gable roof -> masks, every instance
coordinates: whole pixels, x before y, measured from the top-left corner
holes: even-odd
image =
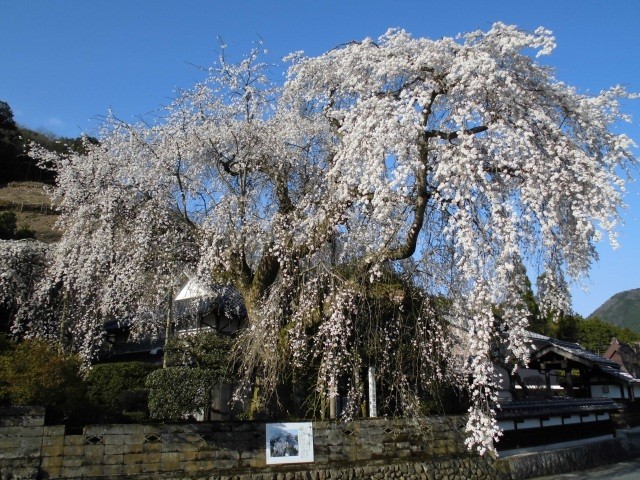
[[[240,293],[233,286],[227,285],[217,285],[209,286],[194,277],[189,277],[188,281],[184,284],[180,291],[174,299],[176,308],[178,314],[187,312],[190,309],[195,309],[195,313],[205,314],[214,310],[228,318],[242,320],[246,318],[247,314],[243,299]]]
[[[619,365],[614,361],[594,353],[581,347],[578,343],[561,340],[533,332],[527,330],[527,335],[532,344],[532,352],[530,356],[530,360],[538,360],[543,356],[553,353],[557,355],[583,364],[590,367],[597,366],[618,369]]]
[[[584,365],[591,368],[596,367],[619,369],[620,367],[617,363],[584,349],[577,344],[570,342],[565,342],[553,339],[550,339],[547,343],[533,352],[530,357],[531,362],[541,362],[546,357],[550,357],[555,356],[564,358]]]
[[[196,279],[190,278],[183,286],[180,291],[174,299],[175,301],[179,301],[188,300],[212,296],[214,295],[214,290],[204,285]]]

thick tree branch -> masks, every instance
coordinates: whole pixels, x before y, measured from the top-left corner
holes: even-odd
[[[422,229],[424,222],[425,211],[431,195],[428,188],[427,175],[427,165],[428,147],[425,142],[420,149],[420,155],[424,169],[420,174],[416,176],[416,197],[414,205],[414,218],[405,242],[403,245],[390,250],[385,256],[387,260],[391,261],[407,259],[415,253],[419,234]]]
[[[392,261],[405,259],[410,257],[416,252],[418,237],[424,223],[424,217],[427,205],[430,198],[427,181],[428,170],[428,143],[430,136],[425,131],[425,136],[420,140],[420,157],[421,163],[424,168],[422,172],[416,175],[416,197],[414,205],[414,219],[404,244],[388,251],[385,256],[385,260]],[[431,94],[429,103],[425,107],[422,116],[424,125],[427,124],[432,113],[435,102],[437,98],[442,92],[434,89]]]
[[[178,157],[178,163],[176,167],[175,175],[178,183],[178,187],[180,191],[182,205],[180,209],[183,219],[188,223],[190,227],[194,228],[196,227],[189,215],[187,209],[187,201],[185,189],[182,180],[180,171],[181,169],[182,161],[181,157]]]
[[[274,180],[276,197],[278,201],[279,205],[279,212],[283,215],[287,215],[294,211],[295,207],[289,195],[289,191],[286,179],[284,175],[280,174],[276,174]]]
[[[438,137],[444,140],[450,141],[458,138],[461,134],[468,135],[472,135],[480,133],[488,130],[488,126],[483,125],[460,131],[450,132],[445,132],[437,130],[431,130],[425,131],[424,137],[427,141],[432,138]]]

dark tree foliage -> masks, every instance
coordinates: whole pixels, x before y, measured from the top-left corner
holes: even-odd
[[[141,362],[122,362],[124,363],[102,364],[94,365],[86,377],[88,399],[95,404],[99,421],[104,422],[118,422],[129,421],[133,418],[148,417],[148,390],[145,386],[146,377],[158,368],[153,365]]]
[[[11,108],[7,102],[0,100],[0,129],[9,130],[16,130],[17,128],[16,124],[13,117],[13,113]]]
[[[15,212],[11,211],[7,211],[3,212],[0,212],[0,240],[18,240],[30,238],[35,238],[35,232],[27,227],[17,227],[17,220]]]
[[[0,183],[8,182],[14,178],[19,173],[22,161],[23,147],[16,124],[13,117],[13,113],[9,105],[5,101],[0,101]]]
[[[577,340],[580,345],[589,350],[601,354],[609,347],[613,337],[617,338],[620,342],[632,344],[640,341],[640,335],[632,330],[611,324],[596,317],[592,317],[587,319],[579,318],[577,325]]]

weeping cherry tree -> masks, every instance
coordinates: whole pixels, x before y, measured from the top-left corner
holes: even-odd
[[[50,158],[59,168],[55,195],[64,234],[30,308],[16,328],[36,335],[55,325],[65,331],[71,347],[89,359],[101,340],[103,321],[126,317],[139,333],[162,328],[171,293],[181,272],[190,268],[205,282],[232,285],[243,295],[249,322],[238,343],[244,390],[264,405],[282,380],[313,367],[316,395],[325,400],[347,393],[355,406],[362,397],[363,339],[371,332],[381,338],[372,361],[383,367],[380,381],[395,388],[403,414],[420,412],[420,392],[428,383],[446,378],[469,387],[472,405],[467,426],[469,447],[490,452],[499,433],[494,417],[497,382],[490,351],[497,340],[515,363],[528,359],[525,332],[528,310],[520,295],[526,280],[520,266],[528,261],[546,272],[546,304],[557,311],[569,309],[567,283],[585,275],[596,256],[595,243],[605,235],[613,242],[628,170],[634,163],[631,140],[612,129],[618,122],[628,120],[620,111],[620,101],[631,96],[618,86],[591,97],[557,80],[552,69],[535,61],[554,50],[554,37],[544,29],[528,32],[498,23],[488,31],[437,40],[414,38],[402,30],[390,30],[379,39],[348,43],[314,58],[292,53],[284,85],[273,84],[268,75],[275,67],[261,63],[259,48],[235,65],[222,58],[204,81],[178,94],[157,124],[128,124],[112,116],[105,121],[98,145],[87,145],[87,153]],[[389,290],[387,299],[398,306],[372,329],[360,320],[370,312],[368,289],[391,274],[420,292],[408,314],[402,299]],[[463,349],[451,340],[451,324],[469,333]],[[413,354],[410,363],[397,358],[398,344],[407,341]],[[53,284],[62,295],[57,302],[47,301]],[[446,299],[446,314],[438,313],[435,298]],[[500,323],[495,319],[495,305],[500,305]]]

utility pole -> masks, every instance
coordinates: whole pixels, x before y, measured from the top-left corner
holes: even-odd
[[[167,367],[168,356],[166,347],[170,337],[173,323],[173,286],[169,287],[168,304],[168,308],[165,329],[165,338],[163,354],[163,368]]]

